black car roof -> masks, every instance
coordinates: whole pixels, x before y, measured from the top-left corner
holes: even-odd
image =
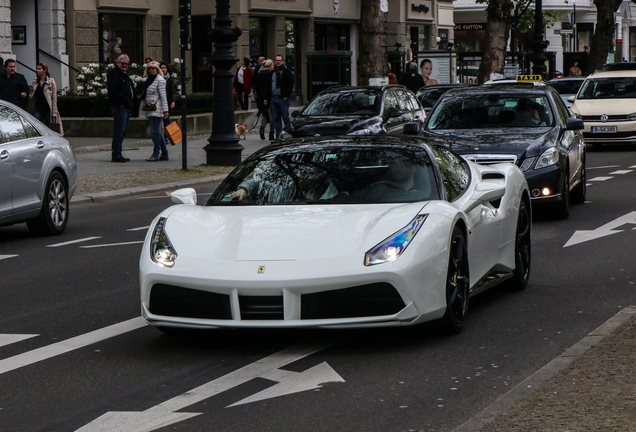
[[[320,94],[324,94],[341,92],[346,91],[346,92],[361,91],[370,91],[381,92],[386,89],[395,88],[402,89],[406,89],[406,86],[391,84],[393,85],[377,86],[348,86],[340,85],[332,86],[320,92]]]
[[[447,91],[442,97],[449,97],[458,94],[483,94],[487,93],[498,94],[548,94],[553,87],[547,86],[535,86],[531,84],[512,83],[510,84],[484,85],[464,87]]]

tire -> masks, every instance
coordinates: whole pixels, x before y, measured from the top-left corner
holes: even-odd
[[[444,331],[448,334],[457,334],[461,332],[466,318],[469,304],[469,288],[470,290],[469,275],[468,256],[465,237],[462,231],[456,226],[453,230],[451,240],[449,255],[449,263],[446,281],[446,310],[441,322]]]
[[[519,207],[517,226],[515,234],[515,269],[512,277],[508,282],[510,287],[515,290],[522,290],[526,288],[529,280],[531,267],[531,218],[529,208],[526,202],[522,200]]]
[[[564,220],[568,218],[570,212],[569,207],[570,203],[569,178],[569,173],[566,171],[564,175],[562,187],[562,198],[560,202],[556,203],[555,208],[555,218]]]
[[[571,202],[574,204],[583,204],[586,199],[586,174],[585,161],[583,163],[581,174],[581,180],[579,184],[573,190],[571,196]]]
[[[47,182],[42,201],[42,207],[39,215],[34,219],[27,221],[27,225],[30,231],[36,235],[46,235],[50,236],[62,234],[67,224],[69,213],[69,205],[67,185],[61,174],[57,172],[52,172]]]

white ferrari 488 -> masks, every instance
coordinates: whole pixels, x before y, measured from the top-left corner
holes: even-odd
[[[469,162],[439,143],[421,137],[384,135],[318,138],[267,146],[241,163],[220,185],[204,205],[198,205],[194,189],[177,190],[170,195],[177,204],[163,211],[151,224],[140,259],[140,280],[142,317],[165,332],[180,328],[251,327],[359,327],[408,325],[439,319],[450,332],[459,332],[465,322],[470,296],[503,281],[521,290],[528,282],[531,258],[531,219],[530,198],[524,174],[511,163],[484,166]]]

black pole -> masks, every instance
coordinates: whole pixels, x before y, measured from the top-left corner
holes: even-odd
[[[534,37],[530,45],[533,51],[532,55],[528,58],[532,61],[532,66],[533,74],[540,75],[545,78],[546,70],[545,62],[547,58],[545,55],[545,50],[549,44],[544,38],[542,4],[542,0],[535,0],[535,8]]]
[[[228,166],[234,166],[241,162],[241,153],[244,147],[239,144],[239,139],[235,131],[234,110],[234,99],[232,82],[235,74],[231,70],[238,60],[231,48],[233,42],[237,41],[242,33],[241,29],[237,27],[231,28],[232,21],[229,14],[229,0],[217,0],[215,24],[208,34],[210,41],[214,43],[214,50],[211,56],[211,63],[214,67],[214,99],[212,133],[208,140],[209,144],[204,147],[207,165]]]

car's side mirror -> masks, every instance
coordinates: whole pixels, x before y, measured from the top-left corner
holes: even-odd
[[[567,119],[566,120],[566,129],[569,130],[581,130],[585,128],[583,120],[574,118],[569,118]]]
[[[294,110],[291,114],[292,117],[294,118],[298,116],[299,114],[300,116],[301,111],[299,110]]]
[[[410,122],[412,123],[408,123],[403,126],[403,133],[409,135],[417,135],[419,132],[419,122]]]
[[[575,101],[576,97],[577,96],[573,95],[567,98],[567,100],[569,103],[573,103]]]
[[[186,188],[182,189],[179,189],[170,193],[171,201],[177,204],[181,204],[196,205],[197,201],[197,195],[195,189],[191,188]]]

